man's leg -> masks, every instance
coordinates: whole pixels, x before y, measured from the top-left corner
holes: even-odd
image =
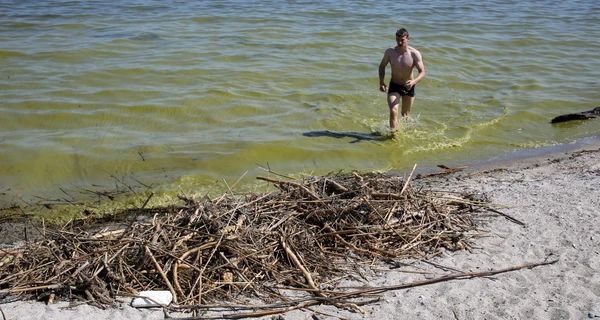
[[[409,116],[414,101],[414,97],[406,95],[404,96],[402,96],[402,116]]]
[[[388,94],[388,104],[390,113],[389,114],[389,121],[390,129],[395,132],[398,128],[398,112],[400,100],[400,95],[397,93],[390,93],[392,94]]]

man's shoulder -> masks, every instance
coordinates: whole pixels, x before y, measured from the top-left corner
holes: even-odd
[[[411,52],[413,52],[420,53],[418,52],[420,51],[415,48],[411,46],[408,46],[408,50]]]
[[[410,46],[408,47],[410,54],[411,52],[411,55],[419,57],[420,55],[421,57],[421,53],[415,48]]]

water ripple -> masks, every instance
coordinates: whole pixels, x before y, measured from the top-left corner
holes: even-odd
[[[167,179],[166,188],[199,181],[239,177],[240,173],[270,163],[283,172],[321,172],[343,169],[411,168],[414,163],[436,165],[438,160],[467,162],[508,152],[518,147],[562,143],[600,133],[589,125],[552,127],[546,122],[555,115],[598,105],[600,5],[586,0],[536,2],[500,1],[428,1],[403,4],[348,1],[342,5],[337,1],[174,1],[86,2],[50,0],[40,2],[24,1],[0,3],[0,146],[0,186],[18,186],[39,194],[51,191],[54,187],[110,182],[112,174],[134,173],[147,180]],[[403,21],[411,34],[411,44],[422,52],[428,76],[418,85],[413,113],[415,122],[406,123],[399,139],[389,141],[364,140],[359,143],[324,136],[306,137],[305,132],[355,132],[368,134],[386,129],[388,112],[384,94],[378,91],[377,66],[385,49],[393,45],[399,9],[411,13],[411,19]]]

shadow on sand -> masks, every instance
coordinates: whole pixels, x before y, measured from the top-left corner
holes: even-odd
[[[387,135],[367,133],[353,132],[335,132],[327,130],[323,130],[321,131],[312,131],[304,133],[303,132],[303,136],[310,137],[330,137],[339,139],[346,138],[352,138],[356,139],[349,142],[350,143],[356,143],[362,141],[384,141],[392,139],[394,137],[391,135]]]

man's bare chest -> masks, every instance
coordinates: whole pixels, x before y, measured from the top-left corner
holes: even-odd
[[[401,53],[395,52],[394,53],[391,58],[391,62],[393,66],[403,68],[408,68],[413,67],[414,63],[414,60],[410,52]]]

